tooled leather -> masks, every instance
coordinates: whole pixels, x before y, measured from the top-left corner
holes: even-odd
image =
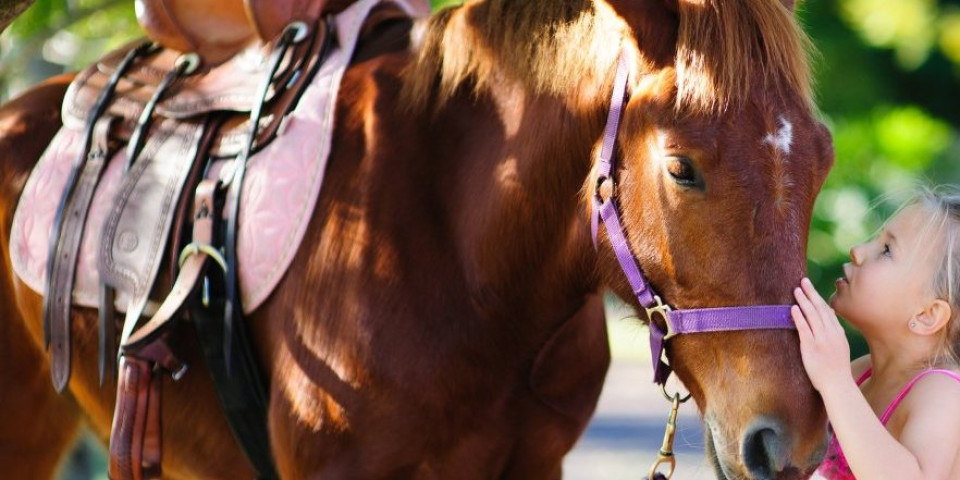
[[[270,295],[291,263],[304,235],[319,194],[330,150],[336,100],[341,78],[350,60],[358,34],[368,11],[377,4],[377,0],[361,0],[335,18],[336,46],[303,94],[295,108],[280,125],[276,134],[278,138],[251,157],[243,190],[238,243],[239,271],[243,310],[248,313],[254,310]],[[44,154],[27,183],[16,213],[11,238],[11,258],[15,272],[33,290],[43,293],[50,230],[56,205],[51,205],[51,192],[62,191],[69,169],[69,164],[82,144],[82,125],[67,123]],[[96,269],[100,227],[111,209],[112,198],[120,188],[121,167],[127,155],[122,149],[109,164],[94,198],[87,222],[88,235],[83,237],[73,298],[76,305],[96,308],[98,301],[99,274]],[[127,292],[119,291],[116,306],[123,312],[132,299]]]
[[[172,225],[172,213],[196,154],[202,131],[202,125],[164,120],[149,138],[140,156],[123,179],[112,209],[102,229],[98,265],[102,281],[121,291],[131,292],[135,301],[148,295],[161,263],[168,234]]]

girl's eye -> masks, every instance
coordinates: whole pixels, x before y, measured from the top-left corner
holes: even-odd
[[[884,256],[890,257],[891,255],[891,250],[889,244],[884,244],[884,246],[882,254]]]

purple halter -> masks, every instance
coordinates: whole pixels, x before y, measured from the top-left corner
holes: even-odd
[[[630,248],[619,217],[615,187],[615,150],[619,124],[627,94],[628,69],[624,58],[621,54],[616,75],[611,105],[605,129],[599,162],[596,192],[593,197],[593,210],[591,225],[594,245],[597,246],[599,222],[602,218],[610,242],[635,295],[648,314],[650,333],[650,342],[654,371],[654,382],[664,385],[673,368],[663,360],[664,342],[677,335],[691,333],[769,329],[796,329],[790,315],[790,305],[773,305],[676,310],[663,302],[646,280]],[[655,320],[656,314],[663,319],[666,331]]]

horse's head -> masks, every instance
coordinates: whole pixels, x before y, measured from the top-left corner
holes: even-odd
[[[627,33],[624,49],[631,71],[630,98],[625,107],[618,138],[617,197],[630,248],[664,302],[680,308],[719,307],[793,303],[791,292],[805,273],[805,247],[814,199],[833,161],[830,135],[812,111],[806,56],[806,40],[793,18],[792,6],[769,0],[722,1],[718,0],[611,0],[599,3],[599,9],[612,8]],[[825,412],[803,369],[795,331],[769,329],[680,335],[668,341],[667,354],[678,375],[692,393],[707,421],[707,441],[719,475],[730,478],[794,478],[811,472],[821,458],[825,437]],[[637,303],[611,248],[601,246],[602,272],[621,297]]]

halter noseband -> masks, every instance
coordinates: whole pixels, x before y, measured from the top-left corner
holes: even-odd
[[[766,329],[796,329],[790,315],[790,305],[770,305],[693,309],[674,309],[662,301],[645,278],[637,260],[631,251],[619,217],[619,210],[616,199],[615,177],[616,141],[624,105],[628,97],[627,91],[628,73],[625,56],[621,54],[615,79],[614,88],[599,160],[598,175],[593,201],[591,227],[594,245],[597,246],[599,223],[602,218],[611,245],[635,295],[646,311],[649,320],[651,352],[654,370],[654,381],[663,386],[673,369],[663,360],[664,342],[679,334]],[[659,315],[663,320],[665,330],[654,320]]]

